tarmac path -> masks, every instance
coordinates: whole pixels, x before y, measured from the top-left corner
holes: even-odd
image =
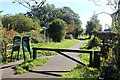
[[[67,72],[70,72],[71,69],[74,68],[75,65],[77,65],[77,63],[59,54],[58,55],[50,56],[39,57],[42,58],[46,57],[50,58],[49,63],[48,61],[45,65],[41,66],[38,67],[34,69],[29,72],[21,74],[15,75],[14,76],[15,71],[11,68],[14,67],[21,63],[23,60],[9,63],[9,64],[4,65],[0,67],[0,73],[2,70],[2,78],[55,78],[59,77],[63,74]],[[75,44],[75,45],[70,48],[71,49],[79,49],[79,48],[82,44],[84,41],[79,41],[79,42]],[[78,60],[80,60],[78,56],[78,53],[69,53],[67,52],[66,54]]]

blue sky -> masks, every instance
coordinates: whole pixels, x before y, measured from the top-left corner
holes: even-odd
[[[69,7],[75,12],[79,14],[80,18],[80,20],[81,20],[83,24],[82,25],[82,26],[85,30],[85,27],[86,23],[93,14],[95,12],[97,14],[101,12],[106,12],[111,14],[113,12],[111,8],[108,6],[106,6],[107,2],[106,1],[108,0],[101,0],[99,3],[99,0],[95,0],[98,5],[101,5],[99,6],[98,6],[93,2],[89,0],[47,0],[47,3],[52,4],[53,4],[57,7],[55,8],[60,8],[65,6]],[[2,13],[2,15],[7,14],[11,14],[26,13],[24,12],[28,11],[28,9],[24,7],[23,6],[16,3],[14,4],[11,2],[14,0],[0,0],[0,10],[1,10],[5,11]],[[106,14],[101,14],[98,16],[98,20],[99,19],[101,24],[103,25],[103,29],[105,29],[105,24],[111,25],[111,21],[112,21],[110,16]]]

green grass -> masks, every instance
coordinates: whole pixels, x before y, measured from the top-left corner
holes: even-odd
[[[41,66],[45,64],[47,61],[48,63],[49,58],[37,58],[39,59],[31,60],[26,61],[28,62],[23,62],[14,68],[14,70],[17,72],[14,74],[20,74],[30,71],[28,70],[33,70],[31,69],[38,67],[36,66]]]
[[[52,48],[61,49],[59,48],[66,49],[72,47],[73,45],[79,41],[80,40],[72,39],[74,40],[65,39],[64,41],[60,42],[56,43],[58,42],[54,43],[56,42],[46,43],[48,44],[44,43],[32,44],[31,43],[31,47],[35,47],[44,48]]]
[[[65,39],[64,41],[57,43],[53,42],[45,44],[47,43],[45,43],[31,44],[31,47],[46,48],[57,49],[67,49],[71,47],[79,41],[80,40],[72,39],[74,40]],[[42,51],[44,50],[40,51],[40,50],[36,52],[38,52],[38,56],[47,56],[54,55],[59,54],[54,51]]]
[[[87,67],[81,65],[77,65],[72,71],[61,76],[63,77],[60,78],[70,78],[68,79],[73,78],[79,78],[85,80],[91,79],[98,80],[98,76],[100,75],[100,71],[99,70],[95,68]]]

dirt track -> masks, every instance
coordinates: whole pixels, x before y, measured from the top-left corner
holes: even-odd
[[[76,64],[77,66],[77,63],[59,54],[60,55],[49,56],[50,60],[49,62],[42,66],[40,66],[35,69],[34,69],[27,73],[15,75],[13,74],[15,73],[13,69],[11,68],[17,65],[23,61],[21,61],[13,62],[5,65],[0,67],[2,67],[2,69],[0,71],[2,70],[2,78],[55,78],[59,77],[63,74],[70,71]],[[72,47],[69,49],[78,49],[83,42],[84,41],[80,41]],[[78,60],[79,60],[78,53],[67,53],[67,55],[71,56],[77,59]]]

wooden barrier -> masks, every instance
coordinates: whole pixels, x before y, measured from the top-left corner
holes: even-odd
[[[96,56],[96,55],[98,55],[98,53],[100,53],[100,51],[83,51],[83,50],[72,50],[72,49],[49,49],[49,48],[36,48],[36,47],[31,48],[33,49],[33,59],[36,59],[37,58],[37,50],[47,50],[47,51],[55,51],[55,52],[58,52],[60,54],[66,57],[66,58],[68,58],[78,63],[83,65],[83,66],[87,66],[86,64],[73,58],[61,52],[76,52],[76,53],[89,53],[90,54],[90,60],[89,61],[90,64],[89,64],[89,67],[95,67],[98,68],[98,66],[100,66],[100,63],[96,63],[97,62],[96,60],[100,60],[98,58],[101,58]],[[94,53],[94,56],[95,57],[94,60],[93,60],[93,53]],[[93,64],[93,61],[94,61],[94,64]],[[94,66],[94,64],[97,64]],[[97,67],[96,65],[98,65]],[[95,62],[96,61],[96,62]],[[98,61],[99,62],[99,61]]]

